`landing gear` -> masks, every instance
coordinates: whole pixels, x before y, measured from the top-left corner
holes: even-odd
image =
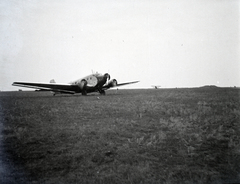
[[[85,96],[87,95],[87,93],[84,89],[84,91],[82,91],[82,95]]]
[[[105,95],[105,91],[104,90],[100,90],[99,92],[101,95]]]
[[[56,92],[51,91],[51,92],[53,95],[54,97],[56,94]]]

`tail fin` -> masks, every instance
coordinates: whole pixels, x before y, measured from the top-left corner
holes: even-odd
[[[54,79],[52,79],[51,78],[50,83],[56,83]]]

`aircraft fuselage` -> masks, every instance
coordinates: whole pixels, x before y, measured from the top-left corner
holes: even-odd
[[[103,75],[96,73],[97,74],[92,74],[85,77],[69,83],[72,85],[76,85],[80,87],[79,88],[78,92],[82,93],[84,95],[91,92],[98,92],[102,94],[105,94],[103,89],[102,89],[104,85],[107,85],[107,81],[110,80],[110,75],[107,73]]]

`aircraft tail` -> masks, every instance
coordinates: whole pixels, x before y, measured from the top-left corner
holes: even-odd
[[[54,79],[52,79],[51,78],[50,83],[56,83]]]

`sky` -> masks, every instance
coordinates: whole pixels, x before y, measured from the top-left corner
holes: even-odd
[[[42,82],[48,82],[52,79],[60,83],[67,83],[95,72],[110,74],[112,79],[117,79],[118,83],[139,80],[138,84],[130,85],[127,88],[148,88],[152,85],[159,85],[164,88],[177,87],[195,87],[207,85],[216,85],[221,87],[240,86],[240,29],[239,20],[240,16],[239,7],[240,1],[236,0],[21,0],[0,0],[0,91],[19,90],[11,84],[17,81]]]

